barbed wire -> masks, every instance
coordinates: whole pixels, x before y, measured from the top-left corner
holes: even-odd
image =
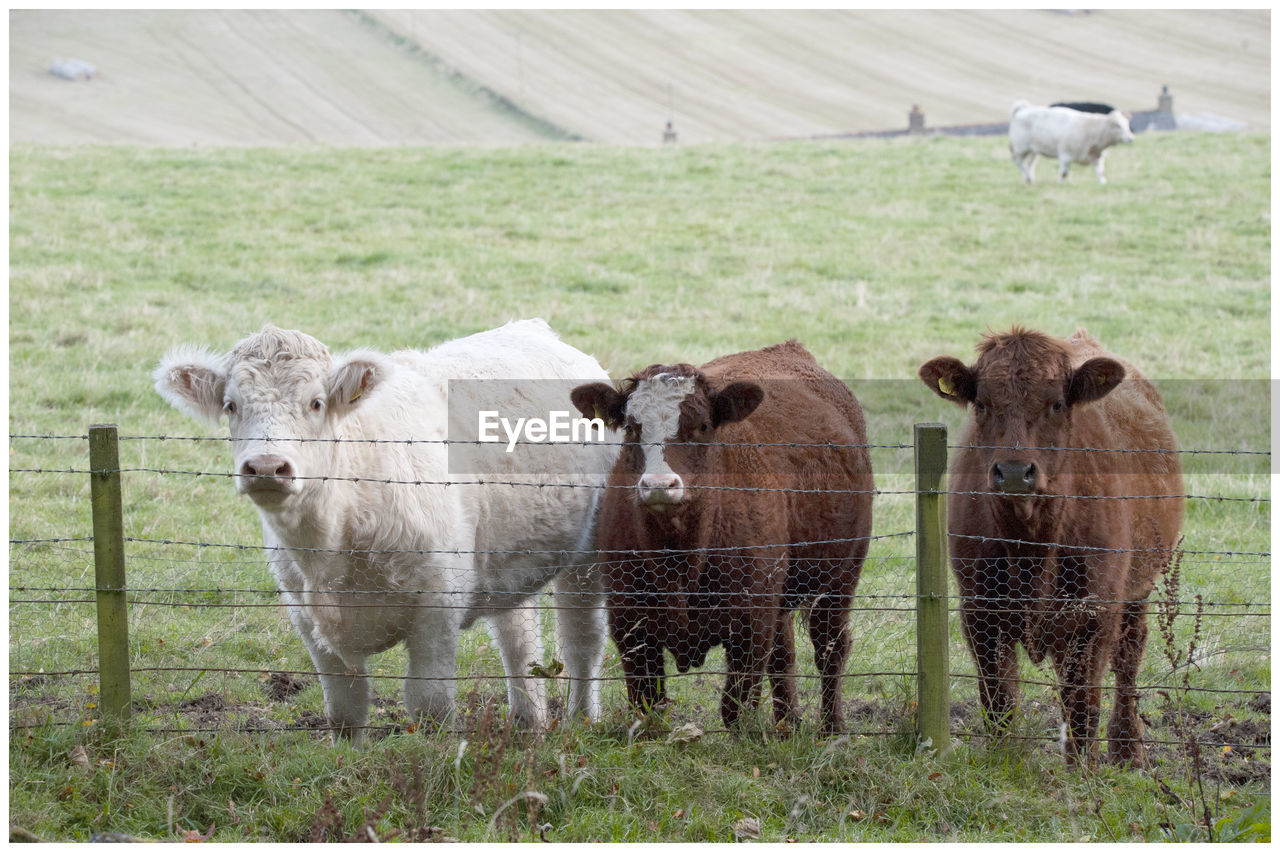
[[[135,538],[130,537],[125,539],[129,543],[193,548],[199,550],[228,549],[250,552],[289,550],[307,552],[351,554],[357,552],[349,549],[297,548],[270,547],[259,544],[241,544],[217,542]],[[263,563],[258,560],[231,560],[181,559],[170,555],[160,556],[132,550],[128,555],[130,562],[163,562],[167,565],[188,565],[192,566],[213,565],[224,567],[230,565],[260,567]],[[1224,565],[1223,557],[1253,556],[1258,554],[1248,552],[1197,550],[1183,553],[1211,556],[1215,559],[1182,559],[1183,565]],[[93,542],[93,537],[82,537],[19,539],[9,539],[9,547],[42,546]],[[486,550],[464,551],[444,550],[439,553],[490,555],[519,553],[524,554],[575,554],[598,553],[593,550],[508,551],[504,550]],[[914,554],[867,554],[866,563],[913,562],[917,559]],[[363,554],[426,554],[434,551],[397,549],[391,550],[357,551]],[[1229,563],[1234,566],[1270,565],[1270,559],[1248,559],[1232,558]],[[94,555],[92,550],[66,547],[50,547],[54,549],[91,559]],[[907,538],[915,536],[914,531],[867,536],[867,539]],[[838,543],[845,540],[826,540],[807,544]],[[673,553],[698,551],[669,551]]]
[[[622,441],[608,440],[513,440],[506,436],[489,440],[473,439],[366,438],[312,437],[272,437],[236,438],[229,436],[135,436],[117,435],[118,441],[155,441],[159,442],[178,441],[235,443],[252,441],[256,442],[310,444],[430,445],[489,446],[596,446],[602,444],[621,445]],[[902,450],[913,449],[915,445],[902,443],[892,444],[809,442],[728,442],[706,441],[659,441],[653,442],[637,441],[632,443],[639,446],[681,446],[692,445],[730,447],[771,447],[849,449],[891,449]],[[10,434],[11,439],[87,440],[89,435],[54,435]]]
[[[289,480],[303,482],[344,482],[423,487],[446,487],[507,486],[511,487],[622,490],[633,490],[635,485],[580,482],[533,482],[491,479],[407,480],[382,477],[336,476],[329,475],[311,476],[292,475]],[[1268,504],[1272,501],[1267,497],[1235,497],[1216,495],[1196,495],[1183,493],[1128,495],[1030,493],[1018,497],[1041,500],[1156,500],[1177,499]],[[911,496],[923,493],[916,489],[815,489],[749,486],[705,485],[686,483],[683,488],[688,491],[805,494],[868,494],[874,496]],[[259,477],[230,472],[194,471],[176,469],[133,467],[121,467],[110,469],[49,468],[10,468],[9,473],[56,474],[80,475],[97,474],[150,473],[199,477],[255,479]],[[967,491],[932,489],[926,493],[944,495],[1009,497],[1002,492],[973,490]],[[545,477],[545,473],[530,473],[530,477]]]
[[[410,675],[406,673],[384,673],[376,669],[360,674],[349,671],[321,671],[299,669],[245,668],[203,666],[139,666],[130,668],[131,674],[204,674],[246,676],[259,679],[271,676],[360,678],[372,681],[488,682],[498,684],[509,680],[506,674],[461,673],[450,676],[428,675]],[[1122,688],[1143,692],[1173,691],[1206,694],[1237,695],[1259,695],[1260,688],[1242,689],[1227,687],[1188,686],[1181,683],[1151,683]],[[96,676],[101,673],[96,669],[71,669],[55,671],[14,670],[9,672],[9,678],[66,678]],[[729,669],[705,667],[684,672],[668,671],[663,675],[664,679],[677,681],[724,677],[731,675]],[[839,674],[841,680],[886,677],[917,678],[919,673],[913,669],[890,669],[846,672]],[[1019,679],[1021,685],[1055,689],[1060,685],[1056,682],[1032,679]],[[798,671],[786,677],[804,681],[822,681],[821,673]],[[596,679],[603,683],[624,683],[626,675],[602,673]],[[952,676],[964,680],[980,680],[980,674],[956,671]],[[1122,690],[1119,685],[1102,683],[1098,688],[1105,693]],[[753,673],[768,678],[769,671],[762,669]],[[568,680],[567,675],[561,674],[548,680]]]
[[[541,592],[409,589],[287,589],[259,587],[140,587],[110,588],[91,586],[20,586],[9,586],[9,593],[75,593],[124,592],[128,594],[192,594],[321,595],[342,597],[420,595],[446,597],[470,597],[480,594],[490,598],[513,598],[522,600],[536,596]],[[1203,607],[1213,609],[1267,608],[1266,612],[1228,613],[1203,612],[1203,617],[1270,617],[1271,602],[1249,601],[1221,602],[1149,598],[1108,600],[1076,597],[1020,599],[1014,605],[1008,597],[951,595],[946,596],[952,601],[981,603],[983,611],[990,614],[1024,614],[1032,605],[1120,605],[1146,603],[1154,607]],[[822,600],[851,603],[878,600],[912,602],[935,599],[936,595],[904,592],[888,594],[823,594]],[[696,592],[697,596],[712,601],[719,599],[773,599],[773,593],[734,590]],[[189,604],[181,602],[135,601],[141,604],[203,607],[280,606],[279,602],[268,604]],[[296,602],[297,607],[342,607],[385,606],[385,604],[354,604],[327,602]],[[71,600],[60,598],[23,600],[10,598],[10,603],[93,603],[95,599]],[[600,604],[568,606],[554,604],[537,606],[539,610],[579,610],[602,609]],[[653,595],[649,590],[630,593],[613,593],[616,598],[642,600]],[[629,608],[640,610],[666,610],[666,604],[628,603]],[[901,608],[865,608],[861,611],[916,612],[915,605]],[[419,605],[396,603],[397,607],[411,608]],[[961,610],[953,607],[948,610],[957,614]],[[434,605],[438,608],[460,608]]]
[[[1271,552],[1237,551],[1220,551],[1180,550],[1176,548],[1158,547],[1133,549],[1129,548],[1111,548],[1094,545],[1077,545],[1060,542],[1044,542],[1002,537],[964,534],[952,532],[947,532],[949,538],[1032,546],[1041,548],[1054,547],[1062,549],[1081,550],[1093,553],[1168,553],[1181,552],[1194,555],[1237,555],[1271,557]],[[973,561],[985,557],[975,557]]]
[[[362,726],[302,725],[277,725],[266,722],[255,724],[250,723],[214,727],[146,727],[141,729],[150,734],[224,734],[229,732],[250,733],[299,733],[322,735],[360,730],[367,733],[378,732],[413,735],[417,728],[410,730],[407,726],[415,723],[366,724]],[[1214,737],[1206,742],[1216,746],[1230,746],[1232,750],[1270,750],[1270,744],[1249,743]],[[10,726],[11,731],[31,730],[47,727],[83,727],[85,721],[70,721],[64,722],[46,721],[36,723]],[[900,735],[899,730],[883,729],[846,729],[843,735],[855,737],[895,737]],[[1001,733],[1002,739],[1059,743],[1060,737],[1052,735],[1034,735]],[[433,731],[454,736],[474,735],[474,729],[431,727]],[[987,738],[993,736],[988,731],[951,731],[952,737]],[[1154,740],[1143,737],[1146,744],[1184,747],[1188,744],[1182,740]],[[703,735],[740,735],[741,731],[724,728],[703,729]],[[659,738],[634,740],[637,745],[666,746],[665,739]],[[185,709],[179,707],[165,713],[151,713],[152,718],[181,712]],[[1104,737],[1080,737],[1085,742],[1106,742]]]
[[[1248,455],[1271,456],[1271,451],[1242,450],[1236,449],[1219,450],[1168,448],[1128,448],[1033,446],[1013,445],[991,445],[967,444],[965,445],[948,445],[948,450],[1015,450],[1049,452],[1084,452],[1130,454],[1193,455],[1221,454],[1228,455]]]
[[[394,673],[386,674],[376,671],[357,674],[350,671],[320,672],[313,670],[288,670],[261,668],[239,668],[200,666],[137,666],[130,669],[131,674],[203,673],[207,674],[243,675],[259,678],[273,674],[306,677],[335,677],[346,678],[357,677],[380,681],[481,682],[506,682],[509,678],[504,674],[486,674],[470,673],[447,676]],[[58,671],[10,671],[9,677],[78,677],[101,674],[97,669],[73,669]],[[919,674],[914,670],[872,670],[841,673],[840,678],[902,677],[913,678]],[[693,679],[709,676],[726,676],[730,673],[724,669],[703,669],[696,671],[667,673],[666,678]],[[595,679],[602,682],[621,683],[625,681],[625,674],[601,674]],[[788,676],[803,680],[821,680],[823,676],[818,673],[798,672]],[[568,679],[563,674],[549,680]],[[763,670],[756,673],[765,677],[768,673]]]
[[[493,549],[479,550],[457,549],[381,549],[317,548],[220,543],[127,537],[123,540],[132,543],[154,544],[208,548],[227,548],[250,551],[337,553],[352,555],[388,555],[399,554],[422,555],[539,555],[598,554],[603,552],[596,548],[576,549]],[[867,536],[821,539],[780,544],[732,545],[674,550],[653,550],[621,551],[626,553],[664,555],[711,553],[723,553],[765,549],[796,548],[910,537],[916,535],[913,530]]]
[[[317,735],[325,735],[359,730],[365,732],[384,732],[389,735],[396,734],[412,734],[418,729],[406,727],[417,723],[406,721],[406,723],[368,724],[361,726],[334,726],[326,724],[295,725],[251,724],[217,727],[141,727],[142,731],[149,734],[224,734],[229,732],[248,733],[301,733]],[[48,721],[22,725],[10,725],[10,731],[21,731],[52,727],[84,727],[85,721],[54,722]],[[474,729],[430,726],[433,731],[453,736],[474,736]],[[845,734],[851,736],[898,736],[897,732],[888,730],[845,730]],[[740,735],[741,731],[732,731],[722,727],[702,731],[704,735]],[[634,744],[665,745],[665,740],[661,738],[634,740]],[[183,708],[176,708],[163,716],[182,712]],[[151,713],[152,717],[159,717],[161,713]],[[1240,748],[1249,747],[1242,744]]]
[[[1271,503],[1270,497],[1232,497],[1216,495],[1195,495],[1183,493],[1134,495],[1065,494],[1053,493],[1034,493],[1010,495],[1003,492],[979,490],[962,491],[945,489],[935,489],[927,492],[931,494],[966,496],[991,496],[1005,498],[1020,498],[1042,500],[1153,500],[1173,499],[1204,500],[1230,502]]]
[[[542,489],[551,488],[632,490],[635,486],[585,482],[535,482],[491,479],[425,480],[421,479],[409,480],[380,477],[334,476],[329,475],[311,476],[290,476],[293,481],[375,483],[373,484],[442,487],[494,486],[526,487]],[[243,475],[229,472],[191,471],[186,470],[136,467],[95,469],[10,468],[10,473],[74,474],[79,475],[99,474],[148,473],[220,478],[238,478]],[[773,492],[803,494],[866,494],[875,496],[916,494],[914,490],[891,491],[878,489],[809,489],[706,485],[684,485],[685,490],[704,490],[742,492]],[[531,473],[526,475],[532,477],[546,477],[547,473]],[[483,476],[482,472],[464,475]],[[248,479],[258,478],[254,476],[243,476]],[[603,477],[604,473],[592,475]]]
[[[1005,731],[995,735],[988,731],[968,731],[961,729],[951,731],[951,736],[971,738],[991,738],[995,736],[1001,739],[1017,740],[1037,742],[1061,743],[1061,736],[1048,734],[1044,735],[1018,734]],[[1271,750],[1271,743],[1250,743],[1231,741],[1215,737],[1209,740],[1209,744],[1228,745],[1233,749],[1252,750]],[[1147,745],[1160,745],[1186,747],[1186,740],[1174,740],[1148,739],[1145,735],[1142,741]],[[1107,743],[1105,736],[1077,736],[1079,740],[1085,743]]]
[[[498,439],[493,440],[352,438],[263,437],[239,439],[228,436],[180,436],[164,435],[138,436],[118,435],[119,441],[178,441],[231,443],[250,440],[274,443],[325,443],[394,444],[413,445],[417,444],[466,445],[592,446],[603,442],[598,441],[541,441]],[[1131,454],[1227,455],[1244,455],[1271,456],[1271,450],[1152,448],[1074,447],[1003,445],[970,445],[948,445],[948,449],[1013,450],[1056,452],[1085,452]],[[914,450],[911,443],[867,443],[845,444],[809,442],[765,442],[665,441],[649,442],[637,441],[631,443],[642,446],[692,445],[734,447],[763,447]],[[9,439],[56,440],[88,440],[88,435],[11,434]]]

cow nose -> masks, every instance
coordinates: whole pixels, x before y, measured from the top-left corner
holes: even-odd
[[[281,484],[289,483],[295,478],[292,466],[288,459],[275,455],[259,455],[247,459],[241,467],[241,476],[273,480]]]
[[[991,481],[995,490],[1008,494],[1024,494],[1033,492],[1037,472],[1034,463],[1013,460],[994,463],[991,472]]]
[[[675,473],[645,474],[641,477],[638,488],[641,501],[646,505],[652,508],[664,508],[676,505],[684,499],[684,485],[681,477]]]

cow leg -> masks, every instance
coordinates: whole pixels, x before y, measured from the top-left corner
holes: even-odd
[[[436,609],[429,606],[420,610],[413,631],[405,642],[408,658],[404,692],[405,707],[411,716],[425,719],[444,725],[452,719],[456,703],[456,656],[460,631],[456,610],[443,606]]]
[[[978,671],[980,698],[985,712],[988,728],[1000,730],[1006,727],[1018,703],[1016,643],[1000,626],[1001,613],[972,610],[969,605],[962,604],[961,621],[964,634]]]
[[[561,572],[554,580],[558,649],[569,678],[569,693],[565,716],[567,720],[582,716],[593,722],[600,717],[601,707],[599,693],[601,668],[607,630],[602,577],[594,565],[580,563]]]
[[[287,602],[290,619],[309,653],[322,687],[326,717],[332,729],[331,736],[335,744],[344,737],[358,746],[364,739],[369,705],[372,695],[372,687],[366,675],[365,658],[344,659],[315,638],[315,623],[307,606],[287,593],[281,593]]]
[[[827,596],[821,596],[815,602],[809,613],[809,629],[815,655],[815,662],[821,677],[821,718],[822,730],[826,733],[837,733],[842,729],[843,721],[841,682],[849,649],[848,612],[844,605]]]
[[[1142,740],[1143,726],[1138,710],[1137,675],[1144,654],[1148,633],[1147,613],[1148,605],[1146,601],[1125,603],[1121,632],[1113,652],[1112,665],[1116,682],[1116,698],[1107,729],[1109,762],[1139,768],[1146,765],[1145,750]]]
[[[1019,168],[1026,184],[1032,184],[1034,179],[1034,168],[1038,155],[1033,151],[1012,154],[1015,163]]]
[[[1098,731],[1100,722],[1101,684],[1105,663],[1103,645],[1095,631],[1086,629],[1071,638],[1066,644],[1062,658],[1054,657],[1059,679],[1059,688],[1066,727],[1066,759],[1069,765],[1083,764],[1088,770],[1096,768],[1099,755]]]
[[[1097,159],[1094,162],[1094,171],[1100,184],[1106,185],[1107,181],[1104,175],[1104,160],[1102,155],[1099,155]]]
[[[793,726],[799,721],[798,704],[798,695],[795,678],[795,647],[792,611],[780,609],[772,650],[769,657],[769,672],[773,704],[773,714],[775,722],[780,728]]]
[[[335,744],[342,738],[348,739],[357,746],[364,741],[368,715],[368,707],[372,697],[372,686],[366,675],[364,660],[344,660],[336,655],[326,652],[312,653],[312,658],[318,671],[323,693],[326,718],[333,729],[331,735]]]
[[[366,675],[366,669],[363,659],[355,666],[346,665],[335,655],[326,655],[329,659],[323,660],[313,656],[318,671],[323,668],[331,673],[336,669],[349,668],[353,670],[345,674],[332,674],[320,675],[325,707],[326,718],[333,727],[332,738],[335,744],[341,738],[347,738],[356,746],[364,742],[368,716],[368,707],[373,695],[372,686]]]
[[[545,663],[536,600],[523,605],[491,614],[487,619],[491,634],[498,644],[507,678],[509,704],[513,725],[518,728],[533,729],[541,727],[546,721],[546,687],[544,679],[531,675],[531,665]]]
[[[741,627],[725,644],[727,667],[728,672],[721,704],[721,717],[727,728],[735,728],[743,710],[749,710],[758,703],[763,673],[761,667],[766,664],[772,650],[771,644],[776,628],[776,618],[759,618],[754,625],[749,609],[743,613]]]
[[[1059,158],[1059,183],[1063,183],[1067,178],[1070,166],[1072,161],[1070,156],[1062,155]]]
[[[619,594],[611,594],[609,601],[609,619],[610,633],[620,655],[629,702],[644,713],[653,710],[665,697],[663,646],[650,630],[646,605],[650,598],[636,605]]]

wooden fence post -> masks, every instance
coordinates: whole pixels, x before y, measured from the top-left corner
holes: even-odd
[[[915,424],[917,587],[917,660],[918,682],[917,731],[919,743],[941,755],[950,749],[949,629],[948,624],[948,559],[946,503],[942,490],[942,479],[947,465],[946,428],[943,424]]]
[[[127,719],[130,713],[130,672],[123,525],[123,515],[117,429],[115,425],[91,425],[89,431],[89,443],[97,608],[100,686],[100,706],[104,720],[115,722]]]

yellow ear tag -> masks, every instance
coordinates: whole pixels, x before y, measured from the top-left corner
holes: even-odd
[[[604,420],[604,416],[599,405],[593,405],[593,411],[594,417],[603,421]]]
[[[372,379],[374,371],[371,369],[366,369],[362,375],[359,387],[355,391],[349,400],[349,404],[355,402],[360,398]]]
[[[954,394],[954,386],[950,380],[945,376],[939,376],[937,382],[939,390],[944,394],[949,396]]]

